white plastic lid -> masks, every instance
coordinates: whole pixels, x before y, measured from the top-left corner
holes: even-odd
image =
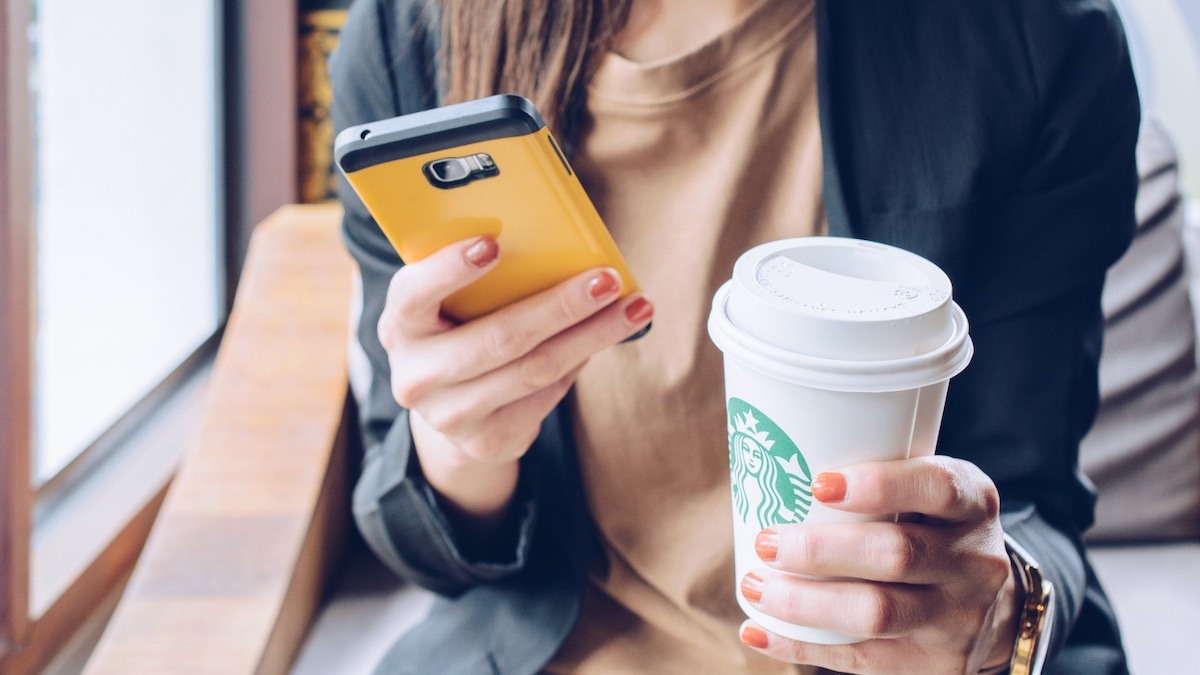
[[[809,237],[772,242],[754,248],[742,255],[735,265],[733,277],[716,295],[709,323],[710,336],[723,353],[767,374],[806,384],[847,391],[890,391],[924,386],[957,375],[969,362],[972,352],[965,315],[952,300],[950,279],[934,264],[910,252],[874,242],[832,237]]]

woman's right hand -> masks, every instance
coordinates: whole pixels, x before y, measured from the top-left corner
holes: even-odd
[[[484,532],[505,517],[517,483],[518,462],[537,437],[542,421],[565,395],[588,357],[633,335],[651,321],[653,305],[638,293],[617,301],[621,280],[615,270],[603,267],[586,271],[545,291],[467,323],[457,325],[440,312],[443,299],[488,273],[501,255],[495,239],[484,237],[452,244],[425,259],[402,267],[392,278],[378,328],[381,343],[388,353],[393,395],[399,404],[410,410],[410,422],[417,454],[426,480],[453,509],[468,528]]]

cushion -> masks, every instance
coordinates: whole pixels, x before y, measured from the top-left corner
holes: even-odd
[[[1179,193],[1176,155],[1169,139],[1158,125],[1149,120],[1143,127],[1137,151],[1140,186],[1136,205],[1138,228],[1130,251],[1110,270],[1102,301],[1106,321],[1104,350],[1100,366],[1101,403],[1097,422],[1081,447],[1081,466],[1099,490],[1096,525],[1087,535],[1090,542],[1200,538],[1200,381],[1197,376],[1195,319],[1188,293],[1189,280],[1182,239],[1184,206]]]

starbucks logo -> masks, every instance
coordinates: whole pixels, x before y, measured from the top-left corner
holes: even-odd
[[[763,529],[775,524],[803,522],[812,506],[811,474],[805,460],[792,440],[768,417],[746,402],[732,397],[728,403],[728,425],[731,477],[734,507],[742,522]]]

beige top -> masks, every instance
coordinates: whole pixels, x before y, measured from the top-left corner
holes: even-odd
[[[588,107],[593,123],[583,135],[575,168],[656,309],[652,331],[643,339],[594,356],[580,376],[573,395],[575,427],[587,500],[599,528],[608,568],[596,571],[585,593],[581,621],[548,671],[579,673],[796,673],[799,669],[761,656],[740,644],[736,628],[745,617],[735,602],[730,488],[721,354],[710,341],[705,327],[713,293],[731,274],[735,259],[748,248],[770,240],[823,233],[821,144],[817,108],[814,0],[762,0],[725,33],[685,55],[640,65],[613,54],[606,55],[590,86]]]

